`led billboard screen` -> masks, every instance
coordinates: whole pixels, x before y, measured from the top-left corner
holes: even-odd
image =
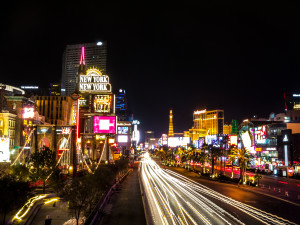
[[[115,132],[116,122],[116,118],[113,116],[94,116],[94,133],[107,133],[114,134]]]
[[[121,143],[127,143],[128,141],[128,136],[126,135],[119,135],[118,138],[118,142]]]
[[[188,137],[169,137],[168,140],[168,146],[173,147],[181,146],[185,146],[190,143],[190,138]]]
[[[255,127],[255,139],[256,143],[260,144],[264,144],[266,143],[267,135],[267,130],[266,125],[263,126]]]
[[[237,145],[238,142],[237,135],[231,135],[230,138],[230,144],[233,145]]]
[[[106,113],[110,113],[112,112],[113,104],[112,99],[113,95],[95,95],[94,98],[94,111],[97,112]]]
[[[120,127],[119,125],[118,130],[118,134],[128,134],[128,127]]]

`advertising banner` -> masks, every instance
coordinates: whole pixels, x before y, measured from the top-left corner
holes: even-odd
[[[128,127],[124,127],[118,126],[118,134],[128,134],[128,129],[129,131]]]
[[[168,146],[173,147],[181,146],[185,146],[190,143],[190,138],[188,137],[169,137],[168,140]]]
[[[113,111],[113,103],[112,99],[113,95],[95,95],[93,100],[93,104],[94,112],[107,113],[112,113]]]
[[[118,135],[118,142],[121,143],[127,143],[128,141],[128,136],[126,135]]]
[[[114,116],[94,116],[94,133],[106,133],[115,134],[116,130],[115,128],[116,126],[116,117]]]

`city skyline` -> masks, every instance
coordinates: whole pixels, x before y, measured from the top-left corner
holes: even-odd
[[[299,2],[291,2],[199,1],[193,4],[140,4],[128,2],[120,3],[63,1],[59,2],[10,2],[6,3],[1,14],[1,31],[0,132],[0,209],[0,224],[43,224],[47,225],[86,224],[94,225],[115,224],[179,224],[299,224],[300,188],[300,60]]]
[[[60,81],[62,70],[62,56],[66,45],[103,41],[107,41],[108,69],[113,88],[125,88],[128,100],[128,107],[134,114],[134,118],[141,121],[142,130],[153,130],[157,133],[167,133],[169,109],[173,109],[174,119],[174,132],[181,132],[190,128],[193,123],[192,116],[194,110],[206,109],[211,110],[220,109],[224,110],[225,123],[230,123],[232,119],[238,119],[239,122],[256,114],[266,118],[271,112],[280,113],[284,111],[284,91],[299,92],[297,84],[299,80],[299,58],[296,53],[300,50],[297,41],[300,37],[299,32],[293,28],[300,20],[296,11],[297,3],[274,4],[249,4],[243,3],[231,4],[217,3],[199,3],[195,5],[143,8],[137,12],[128,5],[101,5],[104,16],[98,17],[94,12],[98,5],[87,5],[90,11],[86,18],[78,17],[82,8],[77,5],[63,5],[58,10],[54,5],[46,7],[41,4],[9,6],[4,14],[4,21],[11,21],[4,26],[5,36],[1,37],[4,44],[1,64],[3,74],[10,74],[11,76],[4,76],[2,82],[18,86],[28,84],[32,85],[47,86],[51,83]],[[13,75],[19,79],[10,79]],[[13,69],[16,65],[18,70]]]

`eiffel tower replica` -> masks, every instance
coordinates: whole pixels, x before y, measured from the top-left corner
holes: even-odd
[[[173,124],[173,117],[172,110],[170,110],[169,121],[169,126],[168,137],[174,137]]]

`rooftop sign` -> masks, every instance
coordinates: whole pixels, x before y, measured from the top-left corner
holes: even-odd
[[[111,92],[111,85],[109,82],[109,78],[107,75],[103,75],[101,71],[95,68],[94,68],[87,70],[87,75],[80,75],[79,78],[79,92],[87,92],[102,93],[106,93]]]

